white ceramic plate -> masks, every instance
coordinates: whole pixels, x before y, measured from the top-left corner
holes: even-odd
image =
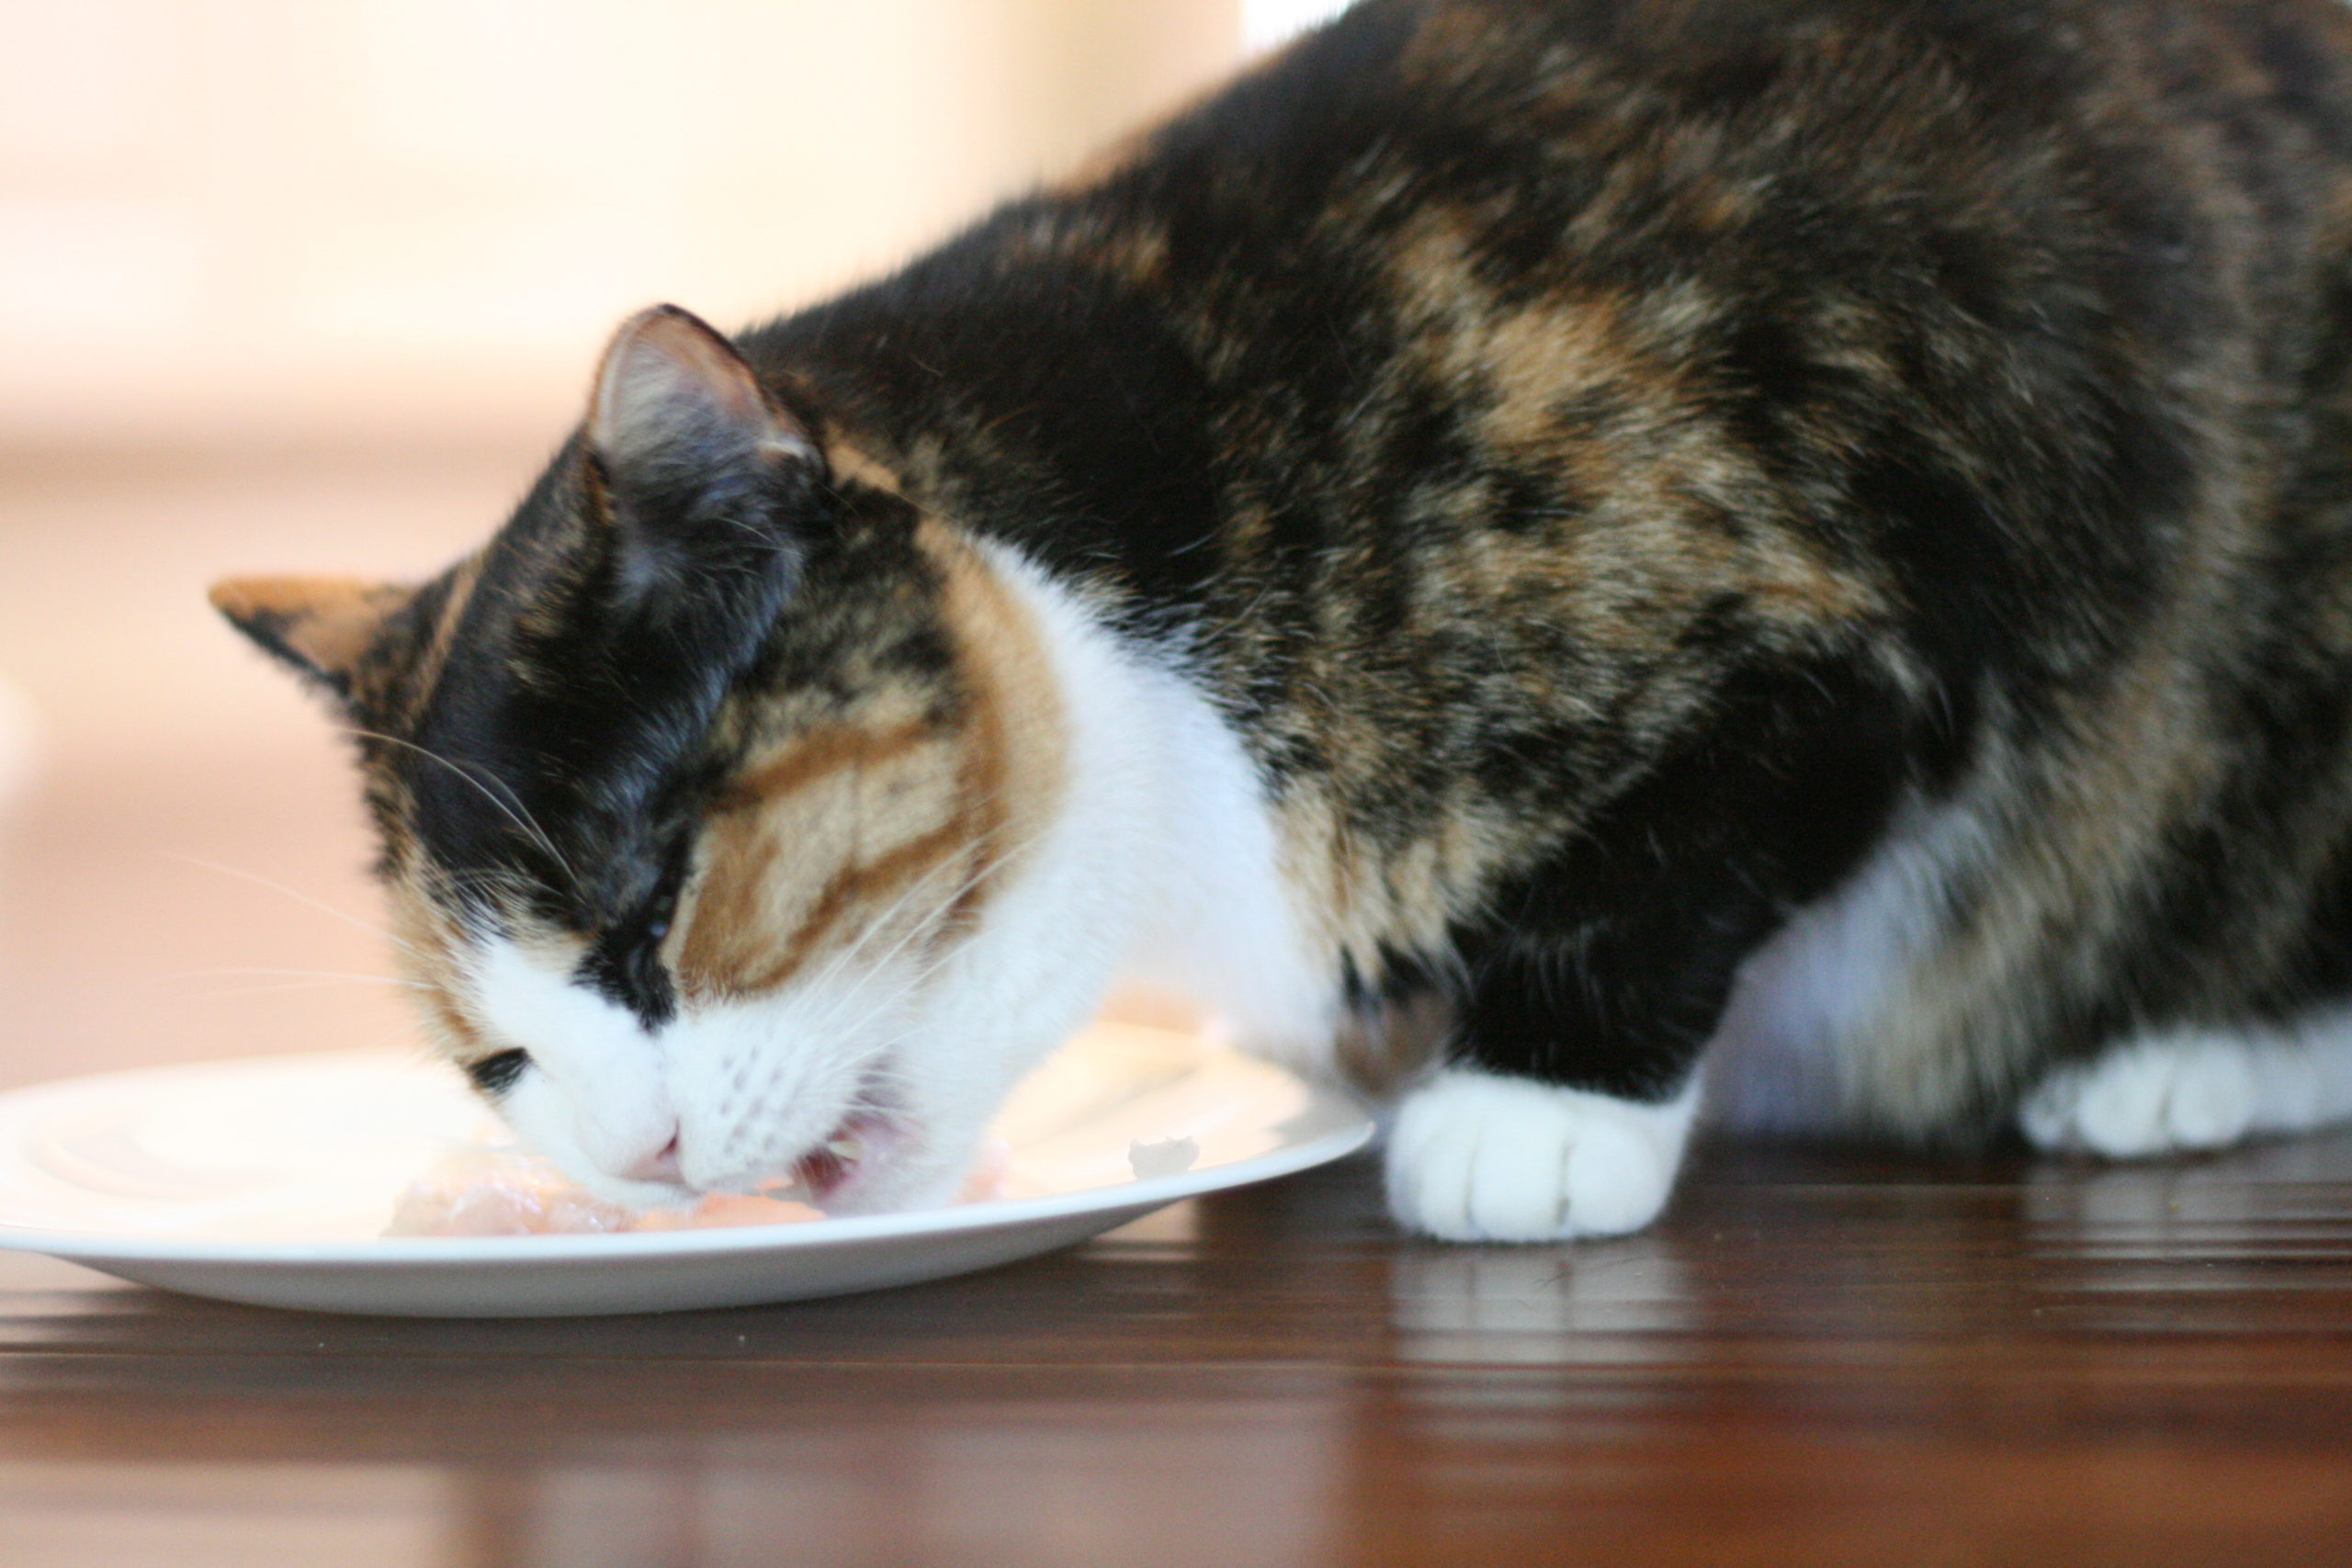
[[[398,1053],[356,1053],[259,1059],[111,1074],[0,1095],[0,1247],[39,1251],[149,1285],[236,1301],[311,1310],[443,1316],[573,1314],[725,1306],[808,1298],[935,1279],[1064,1247],[1184,1198],[1303,1170],[1358,1149],[1373,1130],[1361,1110],[1279,1069],[1174,1032],[1104,1022],[1083,1032],[1021,1086],[996,1124],[1012,1150],[1005,1198],[920,1212],[782,1224],[634,1234],[432,1238],[383,1236],[398,1194],[451,1147],[479,1138],[485,1113],[452,1072]]]

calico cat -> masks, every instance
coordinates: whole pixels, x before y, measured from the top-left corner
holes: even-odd
[[[1125,975],[1199,997],[1250,1047],[1398,1096],[1386,1167],[1396,1217],[1441,1237],[1540,1239],[1629,1232],[1661,1211],[1702,1100],[1732,1122],[1965,1144],[2019,1122],[2037,1144],[2122,1156],[2211,1145],[2352,1114],[2352,23],[2331,0],[1371,0],[1069,183],[1014,202],[891,277],[731,340],[670,307],[630,320],[605,352],[584,422],[491,543],[421,587],[270,578],[221,584],[214,603],[337,701],[356,739],[401,949],[441,1043],[526,1135],[606,1193],[645,1202],[798,1171],[840,1212],[939,1199],[1004,1090]]]

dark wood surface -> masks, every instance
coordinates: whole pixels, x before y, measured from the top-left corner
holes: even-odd
[[[1381,1218],[1369,1161],[1182,1207],[1080,1249],[962,1280],[862,1297],[742,1311],[550,1322],[435,1323],[292,1314],[175,1299],[27,1259],[0,1265],[0,1517],[17,1520],[0,1562],[114,1562],[136,1540],[175,1542],[166,1561],[521,1565],[957,1562],[1216,1564],[1365,1562],[2321,1563],[2352,1562],[2352,1147],[2340,1137],[2183,1165],[2116,1169],[1709,1148],[1664,1225],[1642,1238],[1578,1247],[1455,1248],[1399,1238]]]

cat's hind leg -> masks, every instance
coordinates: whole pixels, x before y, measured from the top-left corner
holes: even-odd
[[[2352,1008],[2335,1008],[2287,1025],[2223,1030],[2188,1028],[2145,1034],[2122,1043],[2090,1061],[2054,1069],[2019,1103],[2018,1125],[2030,1142],[2044,1150],[2129,1158],[2225,1147],[2254,1137],[2306,1131],[2352,1118]]]

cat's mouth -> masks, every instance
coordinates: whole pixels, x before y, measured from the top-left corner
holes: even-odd
[[[865,1074],[835,1127],[786,1169],[783,1183],[799,1200],[828,1210],[839,1205],[854,1208],[859,1190],[873,1185],[873,1176],[898,1164],[915,1140],[911,1122],[888,1098],[887,1068],[877,1067]]]
[[[903,1131],[894,1120],[876,1111],[863,1110],[851,1112],[824,1140],[793,1164],[786,1185],[807,1193],[807,1201],[822,1209],[856,1185],[859,1177],[877,1160],[885,1160],[904,1140]]]

